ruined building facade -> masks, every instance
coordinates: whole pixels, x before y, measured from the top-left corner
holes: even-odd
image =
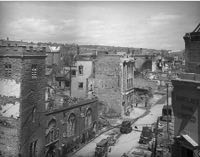
[[[200,62],[199,64],[200,58],[200,24],[199,24],[194,31],[190,33],[186,33],[184,37],[185,43],[185,60],[186,68],[186,72],[192,73],[196,73],[200,74]]]
[[[186,73],[180,74],[179,78],[175,80],[172,80],[173,87],[172,98],[172,104],[175,120],[174,130],[175,138],[175,143],[174,141],[172,156],[175,157],[179,156],[184,157],[192,157],[199,156],[200,146],[199,147],[200,141],[200,127],[199,123],[200,119],[200,96],[199,98],[200,92],[200,62],[200,24],[192,33],[187,33],[184,37],[185,42],[186,58]]]
[[[0,88],[1,86],[0,95],[0,115],[5,119],[11,119],[15,120],[16,124],[15,129],[15,140],[12,135],[7,141],[5,145],[10,145],[12,148],[5,148],[2,152],[8,155],[15,156],[19,153],[23,157],[32,156],[36,156],[40,157],[44,156],[44,144],[45,140],[44,135],[45,130],[44,126],[45,122],[44,113],[45,105],[45,59],[46,55],[43,49],[34,49],[25,47],[0,47]],[[13,152],[9,151],[13,149]]]
[[[107,107],[107,111],[112,110],[120,115],[126,113],[130,108],[133,103],[134,87],[133,89],[134,75],[134,59],[132,58],[128,58],[124,56],[116,55],[106,55],[102,56],[98,56],[94,63],[95,69],[93,77],[92,76],[89,80],[88,86],[89,84],[88,89],[94,92],[94,95],[98,97],[100,101],[102,101]]]

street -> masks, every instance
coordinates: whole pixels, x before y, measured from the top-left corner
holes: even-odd
[[[141,131],[143,126],[153,124],[162,113],[162,109],[163,105],[165,105],[164,101],[157,101],[157,103],[156,104],[152,106],[149,113],[143,117],[139,119],[132,125],[133,129],[133,131],[131,133],[127,134],[122,134],[119,138],[114,146],[111,146],[111,152],[108,153],[108,156],[111,157],[122,157],[120,156],[124,153],[129,153],[133,151],[134,151],[139,144],[138,142],[140,137]],[[73,157],[90,157],[94,156],[95,148],[97,143],[101,141],[103,139],[109,136],[109,134],[119,128],[117,128],[104,133],[91,142],[75,153]],[[137,131],[135,130],[134,129],[135,126],[137,126]]]

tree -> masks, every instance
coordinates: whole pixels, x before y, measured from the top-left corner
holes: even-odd
[[[63,62],[64,66],[71,66],[73,63],[74,54],[72,52],[70,53],[65,53],[63,57]]]

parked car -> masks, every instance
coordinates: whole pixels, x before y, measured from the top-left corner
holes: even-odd
[[[120,132],[123,134],[127,134],[131,132],[132,130],[131,122],[129,121],[123,121],[120,128]]]

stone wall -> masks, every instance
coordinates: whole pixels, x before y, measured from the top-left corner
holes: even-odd
[[[91,61],[77,61],[76,64],[77,69],[76,70],[76,77],[72,77],[71,92],[71,96],[79,98],[83,98],[87,97],[88,83],[87,79],[92,75],[93,69],[93,62]],[[83,66],[83,74],[79,74],[79,66]],[[83,82],[81,83],[83,83],[83,88],[79,88],[79,83]]]
[[[185,52],[186,68],[186,72],[195,73],[199,73],[200,75],[200,65],[199,67],[200,61],[200,41],[196,41],[194,40],[193,42],[192,37],[190,38],[186,36],[184,37],[185,41]]]
[[[20,101],[21,79],[21,72],[22,68],[21,63],[21,59],[17,58],[0,57],[0,117],[0,147],[0,151],[2,154],[2,156],[16,156],[19,152],[19,130],[20,120],[18,119],[19,115],[20,105]],[[5,65],[7,64],[11,64],[11,71],[10,76],[6,76],[5,73]]]
[[[19,120],[14,118],[0,116],[0,156],[5,157],[17,157],[17,156],[19,152],[19,131],[18,133],[19,127]]]
[[[121,83],[122,85],[121,76],[120,61],[120,57],[118,56],[108,56],[99,58],[98,59],[95,63],[95,87],[94,85],[95,94],[99,99],[99,100],[104,102],[107,106],[107,112],[109,108],[110,108],[114,109],[116,113],[121,113]]]
[[[99,102],[95,99],[90,99],[92,100],[87,100],[80,102],[76,105],[71,106],[55,111],[57,110],[50,112],[52,113],[47,113],[47,118],[46,129],[47,127],[46,134],[46,151],[47,151],[49,147],[47,146],[50,144],[47,138],[48,138],[49,131],[54,128],[48,128],[48,125],[51,120],[55,120],[56,121],[55,130],[59,130],[56,138],[51,142],[55,142],[55,151],[58,150],[61,152],[69,153],[72,149],[76,147],[77,148],[79,147],[81,143],[85,143],[86,142],[93,137],[94,137],[94,129],[95,125],[97,128],[98,120],[98,106]],[[75,115],[75,134],[71,136],[69,136],[67,132],[69,131],[69,125],[68,121],[71,114]],[[86,114],[88,110],[92,111],[91,117],[92,115],[92,125],[87,128],[86,129],[85,122]]]
[[[173,80],[172,82],[174,89],[173,87],[172,100],[172,105],[175,118],[175,126],[174,131],[175,136],[177,136],[183,134],[187,134],[195,141],[199,144],[200,140],[200,129],[198,123],[199,125],[199,105],[200,101],[199,96],[200,92],[197,88],[200,84],[200,82],[196,83],[185,81],[179,81]]]
[[[22,157],[26,157],[29,156],[31,149],[31,143],[36,142],[35,148],[36,156],[40,157],[44,156],[44,144],[45,122],[44,111],[45,113],[45,88],[46,84],[45,71],[45,59],[42,55],[42,57],[36,58],[24,58],[23,63],[22,77],[21,90],[21,116],[20,114],[21,120],[21,132],[23,133],[21,137],[21,143],[20,152],[22,156]],[[31,69],[32,64],[37,64],[37,78],[34,79],[32,78]]]

